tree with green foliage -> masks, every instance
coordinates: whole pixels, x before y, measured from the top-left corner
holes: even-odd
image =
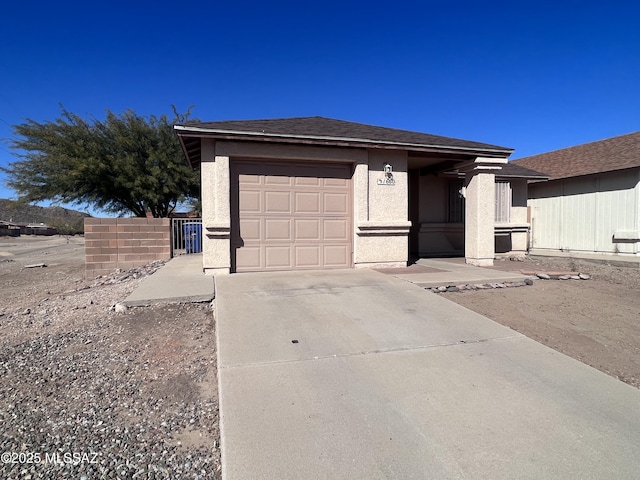
[[[40,123],[30,119],[14,127],[17,138],[12,141],[12,148],[18,150],[21,160],[0,168],[8,175],[7,185],[18,193],[20,200],[31,202],[48,200],[57,203],[84,204],[107,212],[121,214],[130,213],[143,218],[149,212],[155,217],[167,217],[180,202],[196,202],[200,194],[200,174],[187,166],[173,127],[173,123],[183,123],[191,113],[180,114],[173,108],[174,118],[170,120],[166,115],[143,117],[130,110],[118,115],[107,110],[105,120],[86,120],[62,108],[62,115],[53,122]]]
[[[78,220],[72,221],[60,219],[52,219],[47,222],[48,226],[55,228],[60,236],[63,236],[69,244],[70,237],[76,235],[80,235],[84,233],[84,220]]]

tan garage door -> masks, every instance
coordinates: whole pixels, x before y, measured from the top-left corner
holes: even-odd
[[[331,164],[311,164],[232,162],[231,193],[232,233],[231,237],[232,269],[237,272],[309,269],[348,268],[352,266],[352,234],[351,165]]]

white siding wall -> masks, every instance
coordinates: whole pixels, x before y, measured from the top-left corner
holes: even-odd
[[[533,248],[574,251],[613,253],[636,253],[640,251],[639,242],[617,242],[613,239],[615,231],[638,231],[640,227],[639,221],[640,191],[640,169],[627,170],[529,185],[529,205],[532,210],[532,228]]]

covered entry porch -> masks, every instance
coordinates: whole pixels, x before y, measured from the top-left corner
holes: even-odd
[[[412,258],[465,257],[468,263],[483,266],[491,265],[494,256],[523,256],[528,249],[530,226],[527,207],[527,187],[529,179],[545,179],[542,175],[509,163],[498,163],[494,159],[478,158],[474,162],[417,158],[409,158],[409,214],[412,225],[409,238],[410,254]]]

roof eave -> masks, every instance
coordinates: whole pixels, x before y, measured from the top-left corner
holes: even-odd
[[[193,166],[185,144],[183,138],[185,137],[178,135],[177,135],[182,150],[184,154],[186,164],[190,167],[193,168]]]
[[[265,141],[289,143],[301,143],[330,146],[341,146],[395,149],[403,149],[417,151],[450,153],[454,152],[480,156],[507,157],[513,153],[514,149],[494,149],[422,144],[403,142],[396,142],[346,137],[318,136],[309,135],[279,134],[259,132],[212,129],[191,126],[175,125],[174,128],[179,137],[186,136],[190,137],[197,136],[204,136],[222,140],[232,140]]]
[[[549,177],[548,176],[536,175],[528,175],[520,174],[522,175],[512,174],[501,174],[498,172],[495,177],[506,178],[523,179],[539,181],[548,181]]]

